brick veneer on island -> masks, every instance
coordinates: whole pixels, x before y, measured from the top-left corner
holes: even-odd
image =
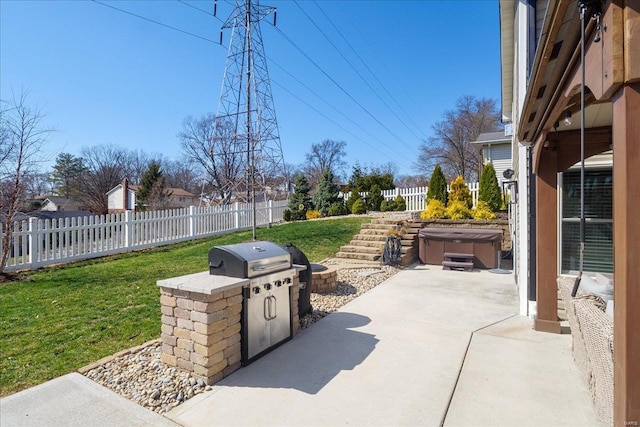
[[[210,384],[219,381],[241,367],[241,320],[243,304],[242,288],[250,283],[250,279],[242,279],[211,275],[207,271],[194,274],[161,280],[156,283],[161,288],[161,332],[162,348],[161,361],[189,372]],[[299,290],[299,280],[297,271],[292,285],[293,295],[291,309],[294,335],[299,328],[298,308]]]

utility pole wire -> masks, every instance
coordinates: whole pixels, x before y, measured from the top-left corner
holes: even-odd
[[[95,3],[160,26],[212,43],[228,50],[228,46],[216,41],[172,26],[128,11],[105,3],[99,0],[90,0]],[[312,90],[289,72],[284,67],[265,55],[272,63],[280,68],[319,99],[325,103],[335,111],[339,112],[346,119],[377,141],[384,145],[386,144],[370,132],[344,114],[339,109]],[[384,127],[380,122],[338,84],[307,55],[287,36],[277,27],[274,28],[296,49],[302,53],[308,60],[335,84],[378,123]],[[298,96],[294,94],[289,90],[284,89],[290,94],[311,108],[322,116],[338,126],[370,147],[383,154],[378,148],[359,137],[355,136],[352,132],[348,131],[342,126],[337,124],[334,120],[330,119],[325,115]],[[182,0],[177,0],[178,2],[208,15],[222,22],[222,20],[213,14],[190,4]],[[274,80],[270,79],[281,88],[285,87]],[[233,3],[229,1],[224,2],[233,6]],[[397,151],[393,155],[400,155]],[[409,160],[409,159],[401,155],[404,159]]]
[[[275,61],[271,60],[272,63],[306,89],[332,109],[372,138],[379,142],[384,146],[385,143],[368,130],[346,115],[346,114],[326,100],[320,95],[304,83]],[[357,136],[333,120],[287,89],[282,85],[271,79],[272,82],[276,84],[290,94],[321,115],[365,144],[382,154],[387,155],[365,140]],[[400,156],[411,162],[414,160],[408,158],[401,154]]]
[[[278,86],[283,90],[288,93],[292,96],[323,117],[349,134],[377,152],[384,156],[388,155],[386,154],[376,147],[370,144],[365,140],[347,129],[334,120],[329,117],[314,107],[292,92],[282,85],[273,80],[271,81]],[[405,159],[405,160],[414,161],[406,157],[401,153],[394,153],[399,155]],[[353,122],[356,126],[361,127],[357,123]]]
[[[388,66],[369,42],[367,38],[363,34],[351,18],[344,10],[342,6],[340,1],[335,1],[335,3],[347,19],[369,48],[371,52],[375,55],[378,60],[382,65],[389,73],[393,78],[399,88],[402,92],[406,98],[410,99],[411,97],[402,87],[398,82],[399,79],[395,76]],[[421,127],[417,125],[395,99],[394,101],[420,133],[422,134],[424,140],[428,139],[427,138],[426,134],[422,131]]]
[[[310,16],[300,5],[297,0],[293,0],[296,5],[309,20],[337,52],[354,71],[367,86],[390,111],[399,119],[397,115],[380,96],[370,84],[354,66],[342,52],[330,39],[326,34]],[[414,152],[417,155],[416,147],[413,147],[408,144],[396,134],[392,131],[370,112],[343,89],[339,87],[355,102],[372,118],[391,135],[403,145]],[[337,84],[333,79],[331,80]],[[318,66],[315,62],[314,65]]]
[[[417,135],[413,129],[409,127],[405,121],[398,115],[395,109],[391,108],[382,96],[378,93],[361,73],[357,69],[353,64],[340,50],[336,45],[331,42],[325,32],[321,30],[318,26],[307,13],[303,11],[316,27],[349,65],[360,78],[381,102],[416,139],[420,140],[421,137]],[[317,1],[314,0],[314,3],[319,10],[335,31],[343,40],[376,81],[392,100],[395,100],[369,67],[343,34],[333,21],[320,6]],[[405,144],[411,150],[413,148]]]
[[[179,32],[206,41],[216,44],[221,44],[215,41],[178,28],[160,22],[119,8],[109,4],[103,2],[98,0],[90,0],[94,2],[101,5],[118,11],[138,18]]]
[[[412,131],[413,135],[420,139],[427,139],[426,135],[424,134],[422,130],[390,92],[356,50],[348,39],[343,34],[321,7],[318,1],[314,0],[314,2],[328,21],[349,47],[360,61],[399,109],[422,136],[421,137],[417,135]],[[365,41],[371,50],[377,55],[374,49],[372,49],[369,43],[356,26],[349,16],[346,16],[351,24]],[[340,2],[336,2],[343,14],[346,14],[339,3]],[[407,125],[403,122],[405,126]]]

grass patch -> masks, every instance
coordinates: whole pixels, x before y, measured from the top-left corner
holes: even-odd
[[[211,246],[236,243],[251,240],[251,231],[247,231],[127,254],[101,258],[33,272],[26,275],[19,281],[0,284],[0,396],[5,396],[75,370],[108,355],[143,343],[160,336],[160,312],[158,280],[208,270],[208,252]],[[302,250],[312,263],[332,256],[358,232],[362,223],[369,222],[370,218],[350,217],[332,220],[296,222],[257,231],[258,239],[283,244],[290,242]]]

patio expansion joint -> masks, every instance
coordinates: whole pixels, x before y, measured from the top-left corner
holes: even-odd
[[[446,408],[439,426],[443,427],[446,421],[448,413],[460,379],[467,357],[471,344],[475,334],[480,332],[485,329],[500,323],[508,320],[514,317],[518,316],[518,314],[514,314],[479,328],[471,332],[462,360],[460,367],[457,374],[456,379],[448,400]]]

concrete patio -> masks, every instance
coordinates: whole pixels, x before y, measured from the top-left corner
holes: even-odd
[[[0,400],[0,425],[35,425],[45,420],[47,425],[156,425],[211,426],[405,425],[446,426],[600,426],[592,408],[589,394],[571,358],[570,336],[533,332],[531,319],[517,315],[517,296],[513,277],[476,270],[472,272],[442,271],[440,266],[413,265],[297,335],[293,340],[216,384],[212,391],[196,396],[168,413],[168,419],[147,411],[88,380],[66,376]]]
[[[476,270],[472,272],[442,271],[440,266],[413,265],[300,334],[294,340],[217,384],[212,392],[192,399],[169,413],[169,418],[184,426],[221,425],[349,425],[504,426],[520,425],[541,426],[598,426],[588,391],[571,359],[570,336],[538,333],[532,330],[530,319],[517,315],[517,295],[512,275],[502,275]]]

